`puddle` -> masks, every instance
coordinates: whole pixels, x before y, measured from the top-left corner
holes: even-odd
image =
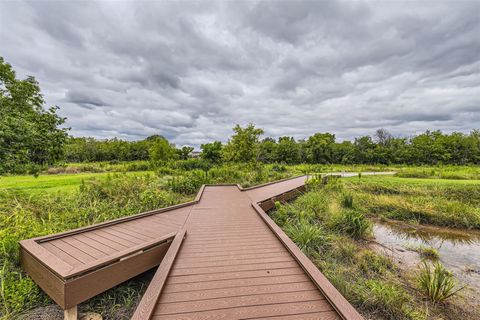
[[[393,254],[398,261],[410,268],[415,267],[420,260],[420,255],[411,249],[421,245],[435,248],[438,252],[440,257],[440,261],[451,271],[460,282],[480,291],[480,233],[476,231],[466,231],[443,228],[410,225],[398,222],[378,222],[374,224],[373,230],[375,241],[383,247],[390,249]]]

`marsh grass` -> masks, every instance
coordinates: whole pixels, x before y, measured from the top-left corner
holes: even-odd
[[[356,200],[356,206],[359,210],[372,217],[380,217],[411,222],[441,226],[472,229],[480,229],[480,184],[458,183],[445,183],[427,180],[422,182],[421,181],[388,177],[381,179],[377,177],[367,177],[360,183],[352,179],[346,180],[346,190],[354,195]]]
[[[438,252],[435,248],[429,247],[423,245],[419,245],[421,246],[414,247],[411,249],[419,253],[422,258],[436,261],[437,260],[441,257],[440,256]]]
[[[342,196],[342,206],[345,208],[349,209],[353,208],[353,195],[348,193],[344,193]]]
[[[446,269],[441,263],[437,262],[432,265],[425,261],[423,261],[421,268],[417,275],[418,286],[421,291],[434,303],[442,302],[456,294],[456,293],[463,288],[456,289],[457,284],[451,272]]]
[[[365,216],[362,212],[350,209],[345,209],[333,215],[330,223],[331,227],[345,234],[350,236],[355,239],[361,239],[366,237],[371,234],[372,224]]]
[[[290,238],[298,245],[301,250],[307,253],[315,253],[319,251],[322,247],[326,247],[329,241],[329,240],[324,231],[317,225],[309,223],[305,221],[302,221],[296,224],[290,224],[285,227],[285,231]]]
[[[276,210],[271,213],[272,217],[285,231],[292,239],[315,263],[324,274],[347,299],[367,314],[382,318],[401,319],[423,319],[422,309],[415,305],[413,297],[405,290],[399,280],[395,266],[390,260],[364,247],[357,239],[365,235],[369,227],[369,222],[362,213],[357,213],[352,209],[345,209],[341,204],[343,192],[343,187],[339,187],[340,181],[330,182],[335,186],[325,186],[306,193],[290,204],[277,204]]]

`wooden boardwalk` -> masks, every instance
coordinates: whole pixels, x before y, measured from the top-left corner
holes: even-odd
[[[343,319],[362,319],[358,313],[328,281],[313,264],[267,215],[264,210],[271,209],[275,200],[287,200],[297,195],[304,187],[306,177],[302,176],[251,188],[244,189],[237,185],[204,186],[194,201],[182,205],[146,213],[55,235],[22,241],[22,264],[35,281],[64,309],[69,309],[66,315],[76,318],[76,305],[85,300],[155,266],[161,264],[134,315],[134,319]]]
[[[306,178],[302,177],[262,187],[243,191],[236,186],[207,186],[198,204],[194,205],[185,226],[185,239],[171,249],[178,251],[168,265],[163,263],[157,272],[162,277],[155,277],[135,314],[134,319],[154,319],[158,320],[177,319],[340,319],[361,319],[358,314],[323,276],[318,277],[319,272],[309,273],[313,265],[283,233],[256,203],[282,194],[303,186]]]

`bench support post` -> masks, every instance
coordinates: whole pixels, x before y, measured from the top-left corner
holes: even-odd
[[[64,320],[77,320],[77,306],[75,305],[74,307],[64,310]]]

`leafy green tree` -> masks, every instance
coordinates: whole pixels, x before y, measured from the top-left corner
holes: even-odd
[[[355,150],[354,146],[351,141],[344,141],[340,143],[335,143],[332,148],[333,148],[332,155],[333,153],[332,160],[333,163],[350,164],[354,163],[354,150]]]
[[[376,148],[377,146],[370,136],[364,136],[359,138],[355,138],[354,145],[355,150],[354,155],[355,163],[359,163],[363,164],[374,163],[376,162],[375,153],[376,155]]]
[[[201,151],[202,149],[201,158],[208,161],[209,161],[213,163],[220,163],[222,159],[222,151],[223,147],[221,142],[219,141],[214,141],[214,142],[201,145]]]
[[[258,160],[264,163],[271,163],[276,161],[277,149],[277,145],[276,140],[270,137],[266,137],[259,143],[258,150]]]
[[[181,160],[185,160],[189,158],[190,153],[194,150],[194,148],[189,146],[183,146],[182,148],[177,150],[178,155]]]
[[[333,148],[335,141],[335,135],[328,133],[316,133],[308,138],[305,145],[306,151],[307,160],[311,163],[331,163],[333,156]]]
[[[414,163],[421,164],[430,164],[445,163],[449,162],[451,155],[447,153],[444,147],[443,138],[443,134],[439,131],[430,131],[428,130],[424,133],[416,136],[411,139],[411,145],[413,160]]]
[[[149,150],[150,160],[153,166],[159,166],[167,161],[175,158],[176,154],[174,146],[171,145],[166,138],[160,136],[156,136],[150,140],[151,145]]]
[[[300,163],[300,149],[298,145],[293,137],[280,137],[278,143],[276,150],[276,158],[275,156],[276,161],[291,164]]]
[[[58,107],[52,107],[44,110],[44,100],[37,81],[32,77],[22,80],[18,80],[12,67],[0,56],[0,174],[7,172],[23,171],[26,167],[37,170],[39,166],[51,164],[62,159],[64,155],[64,145],[68,136],[66,128],[59,128],[66,120],[57,115]]]
[[[261,129],[256,127],[250,123],[247,127],[243,128],[238,124],[232,129],[235,133],[231,138],[223,150],[223,156],[227,161],[242,162],[251,162],[257,160],[259,145],[259,138],[265,132]]]

